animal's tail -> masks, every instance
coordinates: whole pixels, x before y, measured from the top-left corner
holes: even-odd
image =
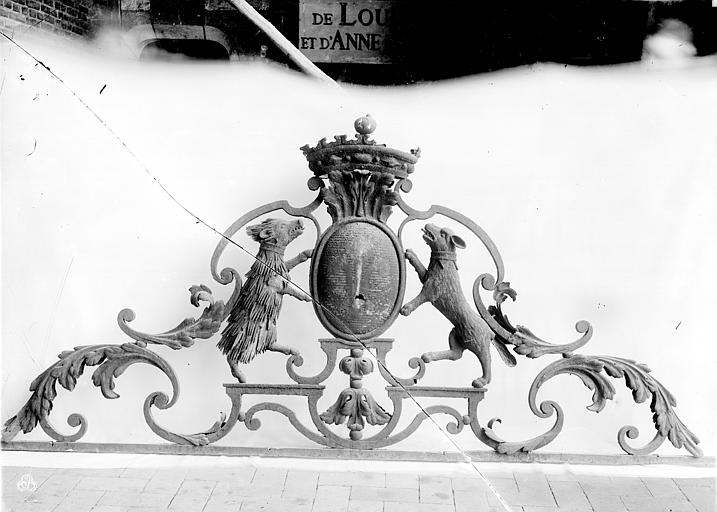
[[[508,349],[505,344],[502,340],[497,339],[497,336],[494,335],[491,340],[494,346],[504,362],[507,366],[511,367],[516,366],[517,362],[514,356]]]

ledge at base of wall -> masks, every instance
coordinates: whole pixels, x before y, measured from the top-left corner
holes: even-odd
[[[86,443],[45,442],[33,441],[15,441],[0,444],[3,451],[58,452],[149,454],[253,457],[358,460],[415,461],[422,462],[463,462],[464,458],[457,452],[427,452],[384,450],[366,450],[303,448],[262,448],[223,446],[194,446],[171,444]],[[598,454],[524,453],[505,455],[490,451],[469,451],[468,454],[474,462],[493,462],[604,465],[639,465],[662,464],[696,467],[715,467],[715,460],[713,456],[698,458],[687,456],[635,456],[624,454],[607,455]]]

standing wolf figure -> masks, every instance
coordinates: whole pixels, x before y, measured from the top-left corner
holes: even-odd
[[[289,261],[284,262],[284,251],[287,245],[303,233],[303,226],[300,220],[290,221],[267,219],[260,224],[247,227],[247,232],[253,239],[261,244],[255,260],[240,291],[239,296],[228,318],[228,323],[217,346],[225,353],[233,376],[241,382],[245,382],[245,377],[239,369],[238,363],[248,363],[257,355],[267,350],[288,354],[298,354],[297,350],[277,343],[276,324],[282,305],[283,295],[287,294],[303,301],[311,301],[309,296],[289,283],[289,270],[311,257],[311,250],[305,250]]]
[[[474,387],[480,388],[491,382],[491,361],[489,346],[493,343],[507,366],[515,366],[516,360],[503,344],[498,341],[488,326],[468,304],[462,290],[457,270],[456,257],[456,248],[466,248],[465,241],[447,228],[441,228],[429,223],[423,229],[423,238],[431,249],[431,257],[427,270],[411,249],[406,250],[406,259],[415,269],[423,285],[422,289],[418,296],[403,306],[399,312],[406,317],[424,302],[431,302],[454,326],[449,335],[449,350],[424,353],[421,357],[427,363],[438,360],[459,360],[467,348],[478,357],[484,374],[471,382]]]

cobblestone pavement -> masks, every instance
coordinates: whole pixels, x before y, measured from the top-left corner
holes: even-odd
[[[287,459],[264,460],[253,458],[236,458],[198,467],[186,456],[181,462],[169,467],[68,468],[26,467],[4,464],[2,473],[3,487],[2,510],[21,512],[113,512],[175,511],[179,512],[274,511],[307,512],[459,512],[505,511],[497,497],[471,467],[461,464],[363,462],[358,466],[350,461],[312,461],[308,465],[299,460]],[[715,512],[715,481],[711,467],[686,476],[676,467],[681,477],[649,476],[651,471],[642,471],[643,476],[625,476],[624,467],[589,468],[586,474],[570,466],[480,463],[478,467],[513,511],[518,512],[667,512]],[[453,466],[461,466],[461,471],[454,470]]]

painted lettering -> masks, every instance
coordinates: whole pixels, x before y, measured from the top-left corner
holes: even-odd
[[[356,24],[356,20],[349,22],[347,20],[347,5],[349,5],[345,2],[340,2],[340,21],[339,25],[342,26],[352,26]]]
[[[388,22],[389,16],[389,9],[385,8],[383,9],[379,8],[375,8],[375,21],[377,25],[382,26],[386,26]],[[383,12],[383,19],[381,19],[381,15]]]
[[[370,39],[369,34],[358,34],[359,41],[359,45],[358,49],[361,50],[366,50],[368,51],[370,47]]]
[[[384,26],[387,25],[389,17],[389,8],[377,8],[373,10],[365,8],[359,11],[356,18],[349,22],[348,4],[345,2],[340,2],[340,21],[339,25],[344,26],[352,26],[356,25],[357,21],[362,25],[367,27],[375,23],[380,26]]]
[[[358,14],[358,21],[364,26],[370,26],[373,22],[373,12],[369,9],[361,9]]]
[[[381,34],[373,33],[371,34],[370,35],[370,41],[369,50],[372,51],[381,51],[382,49],[382,38]]]
[[[351,32],[343,33],[338,29],[332,38],[328,38],[322,37],[317,39],[319,42],[318,49],[327,49],[345,51],[351,50],[362,51],[382,51],[382,38],[381,34],[371,33],[368,34]],[[311,49],[315,49],[313,40],[311,43]],[[302,40],[302,48],[304,48]]]
[[[333,13],[318,13],[314,12],[312,15],[312,25],[316,26],[317,25],[333,25]]]
[[[299,0],[301,16],[300,21],[298,47],[310,58],[316,62],[349,62],[374,63],[390,61],[390,55],[386,53],[390,27],[393,23],[392,0],[373,0],[369,1],[349,0]]]
[[[330,48],[332,50],[346,50],[346,48],[344,44],[342,39],[340,30],[337,30],[334,37],[333,42]]]

